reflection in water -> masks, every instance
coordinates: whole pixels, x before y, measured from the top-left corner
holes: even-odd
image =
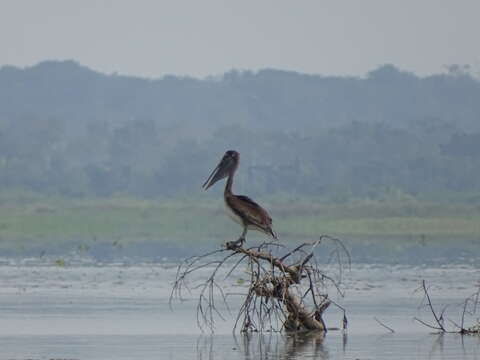
[[[480,357],[480,337],[477,335],[470,335],[452,334],[438,333],[433,336],[433,339],[429,353],[429,359],[434,359],[439,358],[443,359],[447,357],[446,355],[454,348],[457,348],[455,355],[459,359],[476,359]]]
[[[444,350],[444,335],[443,333],[439,333],[434,339],[434,341],[432,343],[431,349],[429,353],[429,358],[433,358],[435,355],[436,354],[443,354]]]
[[[324,333],[320,333],[310,332],[312,333],[296,334],[288,335],[287,338],[285,355],[284,359],[295,359],[299,355],[307,353],[313,356],[318,359],[328,359],[328,353],[324,347],[323,342],[325,335]]]
[[[377,336],[361,335],[355,335],[348,337],[346,333],[329,333],[326,337],[320,333],[282,334],[247,334],[237,335],[230,338],[223,336],[201,336],[197,343],[197,359],[202,360],[230,359],[249,360],[271,360],[275,359],[288,360],[313,359],[407,359],[446,359],[465,360],[480,358],[480,336],[461,336],[457,334],[430,334],[426,335],[412,334],[389,334]]]
[[[234,345],[231,350],[237,353],[235,358],[250,360],[254,360],[279,359],[286,360],[303,358],[305,356],[312,357],[316,359],[329,359],[329,355],[324,346],[324,342],[325,334],[317,332],[307,332],[309,333],[287,334],[270,333],[262,334],[242,334],[233,336]],[[215,359],[215,355],[217,347],[214,345],[216,336],[201,336],[197,342],[197,359]]]

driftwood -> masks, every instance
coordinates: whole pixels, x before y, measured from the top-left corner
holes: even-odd
[[[344,313],[344,329],[347,323],[344,309],[329,298],[327,291],[328,285],[332,285],[339,293],[343,295],[339,287],[341,279],[335,279],[322,272],[314,252],[324,240],[330,240],[335,244],[333,254],[337,260],[339,269],[346,264],[341,260],[350,261],[347,250],[339,240],[323,235],[319,240],[309,243],[304,243],[289,251],[282,245],[277,242],[267,243],[247,248],[236,242],[228,242],[222,249],[188,259],[179,266],[170,299],[181,298],[184,290],[190,290],[187,281],[195,272],[208,270],[207,280],[203,280],[195,287],[199,292],[197,306],[197,322],[200,328],[208,328],[213,332],[216,318],[224,319],[217,303],[219,297],[228,309],[227,296],[232,295],[225,292],[219,282],[231,277],[242,265],[250,278],[245,281],[248,288],[236,319],[234,330],[239,326],[241,332],[286,330],[287,331],[315,331],[326,332],[327,328],[322,317],[325,310],[332,304],[339,307]],[[282,255],[278,255],[282,250],[287,252]]]

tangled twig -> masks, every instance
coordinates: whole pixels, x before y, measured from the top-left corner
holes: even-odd
[[[479,302],[480,294],[480,285],[476,292],[470,296],[466,298],[460,306],[462,306],[461,322],[458,324],[454,321],[450,319],[446,319],[455,326],[456,330],[448,330],[445,325],[446,311],[449,305],[443,307],[439,314],[435,309],[432,303],[428,288],[424,279],[420,288],[422,290],[424,299],[423,298],[422,304],[428,308],[436,322],[434,324],[424,321],[414,316],[414,320],[425,326],[443,333],[458,333],[463,335],[470,334],[480,334],[480,323],[477,319],[477,324],[473,325],[469,327],[465,327],[465,319],[466,315],[472,316],[476,313]]]

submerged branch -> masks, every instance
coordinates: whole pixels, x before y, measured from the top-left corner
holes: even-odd
[[[439,315],[435,309],[434,309],[428,289],[424,279],[420,288],[423,292],[424,300],[425,304],[430,311],[435,321],[435,324],[428,323],[414,316],[414,320],[429,328],[440,331],[442,333],[458,333],[463,335],[470,334],[480,334],[480,324],[477,318],[477,324],[467,328],[465,326],[465,318],[466,314],[471,315],[475,314],[479,302],[480,288],[473,294],[465,299],[462,305],[461,323],[459,324],[449,319],[447,320],[454,325],[458,330],[447,330],[444,325],[445,312],[449,306],[445,306]],[[469,306],[471,306],[471,310],[469,310]]]

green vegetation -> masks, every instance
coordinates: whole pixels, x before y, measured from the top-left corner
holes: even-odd
[[[218,244],[239,234],[240,229],[224,215],[221,198],[201,198],[194,200],[145,200],[123,197],[103,199],[72,199],[32,196],[29,201],[16,201],[0,195],[0,249],[21,251],[36,248],[57,246],[82,252],[88,252],[91,245],[103,243],[120,248],[124,246],[147,242],[176,247],[206,246],[213,242]],[[274,219],[274,226],[283,241],[296,241],[315,238],[323,233],[344,238],[390,237],[395,236],[412,237],[417,240],[434,238],[439,239],[480,238],[480,206],[468,204],[442,204],[410,200],[393,202],[360,201],[343,204],[326,204],[305,199],[285,200],[262,199],[262,203],[269,209]],[[259,238],[263,235],[250,232],[250,239]]]
[[[240,229],[224,216],[220,185],[202,193],[200,186],[226,149],[237,149],[241,154],[241,164],[235,178],[235,192],[251,196],[264,205],[274,218],[274,227],[284,241],[299,241],[327,234],[351,240],[350,245],[363,244],[356,249],[371,254],[384,244],[409,246],[414,243],[454,244],[456,249],[479,252],[480,224],[480,80],[459,68],[448,73],[420,77],[388,65],[382,66],[363,77],[327,77],[267,69],[256,72],[232,71],[216,78],[196,79],[169,76],[155,80],[100,74],[71,61],[49,61],[24,69],[7,66],[0,68],[0,255],[12,254],[47,254],[61,260],[69,252],[93,254],[105,259],[113,252],[117,255],[183,254],[230,240],[240,233]],[[261,234],[250,233],[248,239],[261,238]],[[465,239],[461,248],[453,239]],[[375,246],[364,246],[375,237]],[[447,245],[438,250],[452,253]]]
[[[65,267],[66,264],[64,259],[56,259],[58,260],[54,260],[56,261],[54,262],[56,266],[63,267]]]

